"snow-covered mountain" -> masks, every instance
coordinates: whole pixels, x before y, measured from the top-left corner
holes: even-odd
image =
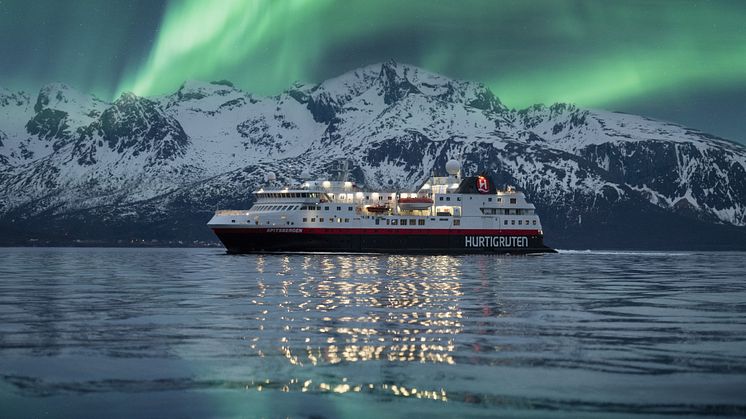
[[[467,173],[489,169],[498,182],[524,189],[540,210],[548,243],[567,247],[746,247],[746,147],[674,124],[626,114],[578,108],[570,104],[537,105],[521,110],[510,110],[483,84],[454,80],[407,65],[389,62],[358,69],[317,85],[296,84],[277,97],[259,97],[236,88],[229,82],[186,82],[173,95],[145,98],[126,93],[111,104],[58,83],[43,87],[35,99],[25,93],[0,89],[0,231],[1,241],[94,239],[210,239],[204,224],[216,207],[249,206],[251,190],[259,185],[265,171],[276,171],[285,182],[297,182],[304,173],[323,178],[338,160],[350,160],[356,181],[372,188],[413,189],[433,172],[441,173],[446,159],[459,156]]]

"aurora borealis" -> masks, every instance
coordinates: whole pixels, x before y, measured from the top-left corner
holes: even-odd
[[[746,117],[746,2],[736,1],[500,1],[494,0],[444,1],[235,0],[113,1],[81,0],[71,2],[0,0],[0,86],[34,91],[47,82],[61,81],[110,100],[125,90],[144,95],[172,92],[186,79],[216,80],[226,78],[247,91],[263,94],[278,94],[294,81],[319,82],[357,67],[391,59],[412,64],[450,77],[485,82],[508,107],[522,107],[535,103],[572,102],[584,107],[606,108],[667,119],[745,142],[746,133],[741,126]]]

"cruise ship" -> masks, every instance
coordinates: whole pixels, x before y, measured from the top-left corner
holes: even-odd
[[[254,192],[254,205],[249,210],[217,210],[208,224],[230,253],[270,253],[311,252],[441,254],[504,253],[518,254],[555,252],[543,244],[543,229],[534,205],[528,202],[524,194],[511,187],[499,191],[488,173],[461,177],[461,164],[454,159],[446,163],[447,176],[431,177],[415,192],[383,191],[377,192],[364,190],[351,181],[309,180],[296,187],[269,186]],[[276,183],[276,176],[270,172],[266,178],[270,185]]]

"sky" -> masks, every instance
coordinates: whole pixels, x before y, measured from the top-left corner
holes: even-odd
[[[593,0],[450,0],[213,0],[0,0],[0,87],[34,92],[49,82],[62,82],[110,101],[126,90],[145,96],[174,92],[184,80],[229,80],[246,91],[268,95],[279,94],[295,81],[317,83],[358,67],[392,59],[459,79],[483,82],[510,108],[522,108],[535,103],[573,102],[581,107],[627,112],[675,122],[746,144],[746,1],[666,0],[615,1]]]

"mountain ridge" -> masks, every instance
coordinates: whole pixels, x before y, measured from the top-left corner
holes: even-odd
[[[57,83],[42,87],[35,102],[29,95],[0,88],[0,229],[22,235],[17,241],[44,238],[43,226],[55,224],[63,237],[75,238],[81,222],[93,225],[107,219],[126,235],[129,224],[133,239],[142,235],[142,226],[148,225],[154,238],[170,236],[183,241],[211,238],[203,224],[215,206],[249,206],[249,190],[260,186],[263,171],[276,171],[285,181],[296,182],[305,174],[323,178],[337,159],[351,160],[355,180],[374,188],[412,189],[433,172],[440,172],[447,158],[461,156],[465,171],[491,170],[500,184],[512,184],[528,192],[544,221],[548,243],[615,246],[611,235],[599,241],[588,240],[619,224],[610,215],[625,209],[616,219],[634,223],[637,217],[678,220],[676,230],[721,229],[727,233],[696,233],[709,247],[746,245],[746,148],[738,144],[675,124],[627,114],[580,108],[570,104],[536,105],[519,110],[509,109],[482,83],[454,80],[416,67],[391,61],[354,70],[318,84],[295,83],[277,96],[263,97],[242,91],[226,81],[212,82],[187,81],[173,94],[144,98],[127,92],[110,104]],[[629,228],[617,242],[640,248],[664,235],[695,238],[683,232]],[[164,233],[158,227],[172,216],[190,224],[180,233]],[[105,232],[88,233],[107,241]]]

